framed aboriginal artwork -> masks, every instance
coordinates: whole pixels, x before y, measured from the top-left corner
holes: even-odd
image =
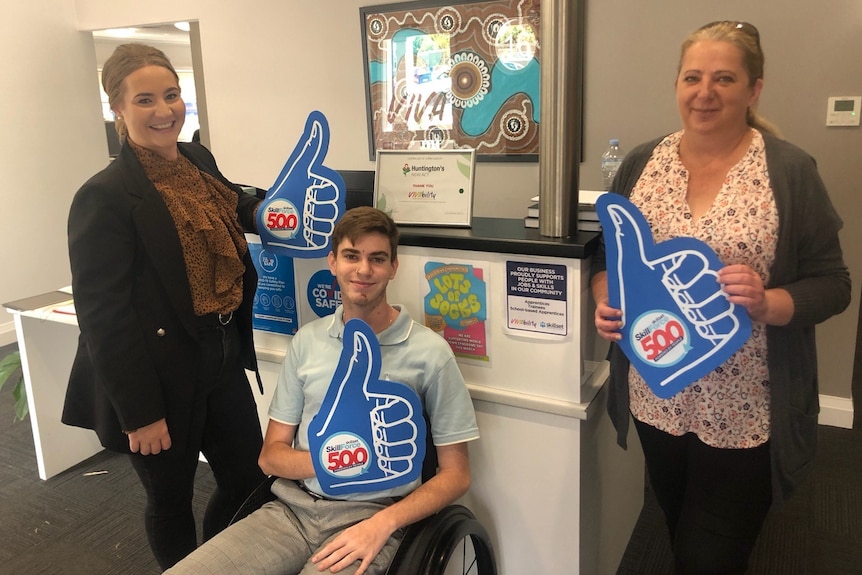
[[[540,0],[437,1],[421,0],[360,8],[370,156],[374,160],[377,150],[475,149],[477,161],[537,161],[540,141]]]

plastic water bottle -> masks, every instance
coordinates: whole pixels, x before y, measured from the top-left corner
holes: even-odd
[[[601,157],[601,167],[603,179],[603,188],[605,191],[610,190],[614,179],[625,154],[620,148],[618,139],[610,139],[608,148]]]

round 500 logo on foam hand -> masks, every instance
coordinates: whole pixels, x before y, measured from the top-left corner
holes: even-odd
[[[684,322],[672,313],[662,310],[654,310],[642,314],[632,325],[630,334],[632,347],[643,360],[651,362],[658,366],[671,366],[682,360],[691,348],[689,335]]]
[[[355,434],[342,432],[330,436],[323,444],[320,454],[320,465],[331,475],[342,479],[355,477],[365,472],[370,464],[369,448],[365,441]]]
[[[281,239],[291,239],[296,235],[299,227],[299,216],[295,205],[286,199],[276,198],[269,202],[262,208],[263,212],[263,220],[267,229],[275,236]]]

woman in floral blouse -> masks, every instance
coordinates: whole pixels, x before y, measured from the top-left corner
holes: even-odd
[[[755,111],[763,85],[764,58],[757,29],[749,23],[721,21],[703,26],[684,40],[675,88],[683,130],[639,146],[627,156],[611,189],[631,199],[645,217],[657,242],[683,236],[698,238],[711,247],[725,265],[717,274],[728,301],[746,309],[753,325],[751,336],[724,364],[668,399],[656,397],[616,344],[612,343],[609,412],[623,447],[631,415],[644,451],[651,486],[667,518],[678,573],[743,573],[768,510],[782,504],[810,467],[816,445],[818,398],[814,325],[844,310],[850,299],[850,281],[837,235],[842,223],[832,205],[811,156],[776,136],[775,129]],[[622,310],[610,308],[603,246],[593,261],[591,287],[596,304],[595,323],[599,336],[613,343],[621,340]]]

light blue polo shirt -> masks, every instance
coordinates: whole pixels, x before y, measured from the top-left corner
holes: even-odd
[[[403,306],[394,305],[400,311],[392,325],[377,335],[381,352],[380,379],[396,381],[408,385],[418,393],[429,416],[434,443],[438,446],[477,440],[479,434],[472,402],[450,346],[440,335],[413,320]],[[302,327],[294,336],[288,348],[268,414],[271,419],[288,425],[298,425],[295,448],[309,451],[308,426],[319,410],[342,354],[343,309],[340,305],[333,314]],[[343,499],[364,500],[406,495],[418,487],[421,480],[390,490],[346,495]],[[304,480],[307,487],[317,493],[323,493],[316,478]]]

